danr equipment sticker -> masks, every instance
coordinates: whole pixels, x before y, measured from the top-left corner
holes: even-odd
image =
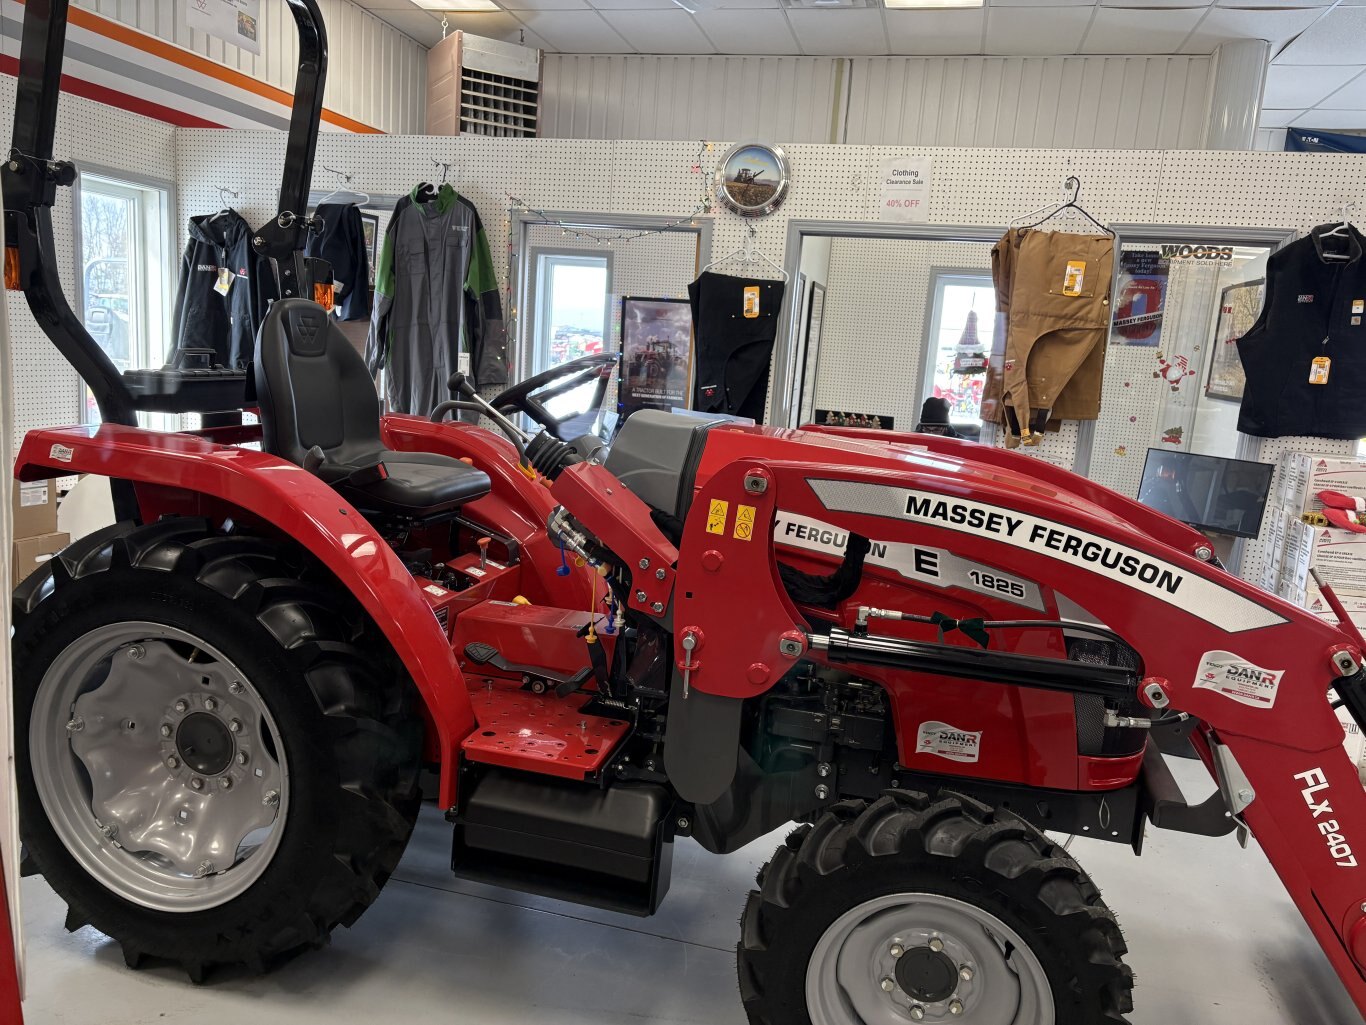
[[[1215,650],[1206,652],[1201,658],[1194,683],[1195,688],[1213,690],[1234,701],[1257,708],[1269,708],[1273,706],[1284,670],[1271,670],[1260,667],[1228,651]]]
[[[941,721],[928,721],[921,724],[918,729],[916,753],[925,753],[962,763],[975,763],[979,761],[982,732],[963,730]]]

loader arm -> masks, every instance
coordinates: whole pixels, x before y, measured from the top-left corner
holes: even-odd
[[[1140,689],[1157,684],[1170,707],[1203,721],[1204,758],[1262,847],[1359,1005],[1366,1008],[1366,903],[1366,794],[1342,745],[1343,731],[1325,695],[1331,685],[1354,697],[1365,684],[1360,651],[1339,630],[1207,563],[1154,539],[1097,504],[1044,487],[1023,489],[985,479],[971,485],[931,469],[883,470],[810,462],[740,459],[716,472],[697,493],[684,531],[675,608],[675,658],[689,669],[690,691],[737,703],[766,691],[797,657],[829,647],[829,637],[811,629],[783,590],[776,567],[773,527],[776,511],[808,516],[869,537],[934,545],[1042,581],[1095,613],[1139,652],[1145,669]],[[746,593],[746,619],[734,623],[732,595]],[[737,530],[737,516],[753,517],[752,527]],[[689,652],[681,641],[691,634],[700,639]]]

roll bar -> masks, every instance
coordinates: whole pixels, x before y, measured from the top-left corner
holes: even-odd
[[[70,0],[28,0],[25,4],[11,152],[0,170],[4,207],[6,288],[21,288],[40,327],[90,388],[105,422],[135,426],[137,410],[180,412],[240,408],[245,399],[246,374],[230,371],[209,375],[190,375],[176,370],[120,372],[87,331],[81,319],[72,311],[59,280],[51,217],[58,187],[71,187],[78,175],[74,162],[53,159],[53,147]],[[303,256],[308,200],[321,114],[327,64],[327,35],[316,0],[286,0],[299,33],[299,59],[277,217],[252,236],[255,252],[271,261],[282,295],[312,297],[312,280],[330,280],[330,272]]]

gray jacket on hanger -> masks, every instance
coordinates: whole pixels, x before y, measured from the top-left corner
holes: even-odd
[[[461,367],[460,355],[469,354],[468,369],[478,387],[505,383],[508,379],[507,339],[488,241],[474,206],[444,183],[429,202],[417,202],[417,189],[397,203],[387,228],[376,275],[374,303],[366,349],[367,363],[372,374],[386,369],[385,394],[390,411],[427,416],[437,404],[450,398],[446,380]]]

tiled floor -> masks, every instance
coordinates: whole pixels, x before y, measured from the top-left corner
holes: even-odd
[[[655,919],[635,919],[455,880],[446,869],[450,833],[433,809],[423,816],[403,863],[378,902],[352,930],[338,930],[329,949],[303,956],[264,978],[224,972],[198,988],[169,966],[130,972],[115,945],[89,928],[72,935],[62,931],[64,907],[41,879],[24,880],[22,895],[27,925],[29,1025],[333,1025],[340,1022],[464,1025],[654,1025],[658,1023],[744,1024],[734,980],[734,942],[744,893],[781,833],[725,858],[711,856],[690,841],[679,843],[670,894]],[[1258,848],[1241,851],[1231,837],[1214,840],[1153,830],[1141,860],[1121,846],[1079,839],[1072,851],[1101,885],[1124,926],[1138,980],[1132,1025],[1357,1025],[1362,1021]],[[1197,765],[1175,766],[1189,793],[1210,789]]]

